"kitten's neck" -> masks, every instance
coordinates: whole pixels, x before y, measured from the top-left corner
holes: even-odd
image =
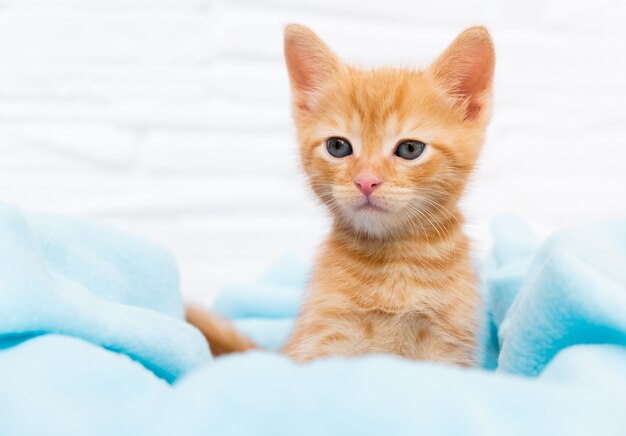
[[[313,293],[322,295],[321,299],[328,299],[329,294],[334,294],[363,310],[374,310],[392,313],[404,313],[413,311],[431,301],[445,301],[447,289],[460,286],[458,277],[472,277],[473,270],[470,258],[468,241],[462,229],[462,216],[456,207],[431,218],[429,223],[408,226],[405,232],[396,232],[393,236],[379,238],[360,233],[336,223],[326,242],[312,281]],[[469,280],[462,286],[472,286]],[[432,292],[439,295],[433,300]]]
[[[443,212],[431,214],[422,220],[408,224],[404,227],[379,236],[356,230],[346,223],[338,220],[334,221],[329,241],[335,241],[347,244],[358,253],[374,255],[378,257],[396,256],[397,250],[407,244],[431,246],[444,242],[449,242],[454,235],[462,230],[463,216],[457,206],[447,207]]]

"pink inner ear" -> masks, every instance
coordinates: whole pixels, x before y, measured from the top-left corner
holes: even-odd
[[[310,48],[300,44],[295,43],[293,46],[287,47],[285,51],[291,80],[295,91],[294,100],[298,109],[303,110],[310,110],[310,104],[309,100],[313,92],[318,89],[323,81],[324,74],[320,74],[320,70],[324,70],[324,66],[319,64],[315,59],[307,55]]]
[[[491,38],[484,28],[471,28],[462,33],[448,48],[433,65],[434,74],[437,79],[448,91],[452,95],[467,102],[466,119],[475,119],[481,111],[483,104],[482,98],[484,94],[490,87],[492,82],[495,63],[495,56]]]
[[[313,94],[322,87],[325,81],[337,70],[338,60],[329,48],[311,31],[303,26],[291,25],[286,28],[285,35],[285,57],[294,94],[294,101],[297,108],[301,110],[309,110]]]
[[[492,51],[480,46],[473,46],[465,55],[473,61],[465,64],[468,71],[464,73],[465,79],[460,82],[459,92],[466,98],[469,98],[469,102],[466,115],[467,119],[474,119],[480,112],[482,106],[477,100],[482,94],[491,84],[494,59]]]
[[[316,89],[322,79],[323,75],[320,70],[324,70],[324,66],[319,63],[315,58],[310,56],[307,52],[311,48],[298,44],[289,48],[288,59],[290,63],[290,71],[295,87],[301,91],[305,92],[309,92]]]

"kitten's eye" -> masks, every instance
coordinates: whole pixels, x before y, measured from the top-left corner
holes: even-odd
[[[398,145],[394,154],[406,160],[413,160],[419,157],[423,152],[426,146],[423,142],[414,140],[408,140],[402,142]]]
[[[326,140],[326,147],[330,155],[337,158],[342,158],[352,154],[352,147],[350,143],[345,139],[336,137],[332,137]]]

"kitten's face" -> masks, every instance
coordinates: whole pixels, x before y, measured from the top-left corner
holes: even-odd
[[[419,231],[435,215],[445,214],[447,209],[457,202],[483,142],[485,128],[488,121],[493,60],[493,50],[488,34],[481,28],[467,30],[426,72],[399,69],[361,70],[346,66],[307,28],[292,25],[286,29],[286,54],[294,96],[294,109],[303,167],[309,178],[313,190],[339,222],[359,232],[378,237],[411,229]]]

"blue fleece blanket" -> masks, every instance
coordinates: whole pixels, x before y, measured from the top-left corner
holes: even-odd
[[[296,366],[281,356],[263,351],[212,360],[199,333],[183,322],[174,260],[159,247],[93,224],[50,215],[28,214],[0,205],[0,435],[191,435],[450,434],[625,434],[626,412],[626,221],[591,224],[560,232],[538,247],[523,223],[509,216],[494,223],[495,248],[483,265],[484,293],[489,311],[485,318],[484,369],[468,370],[388,356],[325,359]],[[234,287],[222,293],[215,307],[229,316],[258,341],[274,349],[284,340],[298,307],[307,269],[292,259],[284,259],[253,287]]]

